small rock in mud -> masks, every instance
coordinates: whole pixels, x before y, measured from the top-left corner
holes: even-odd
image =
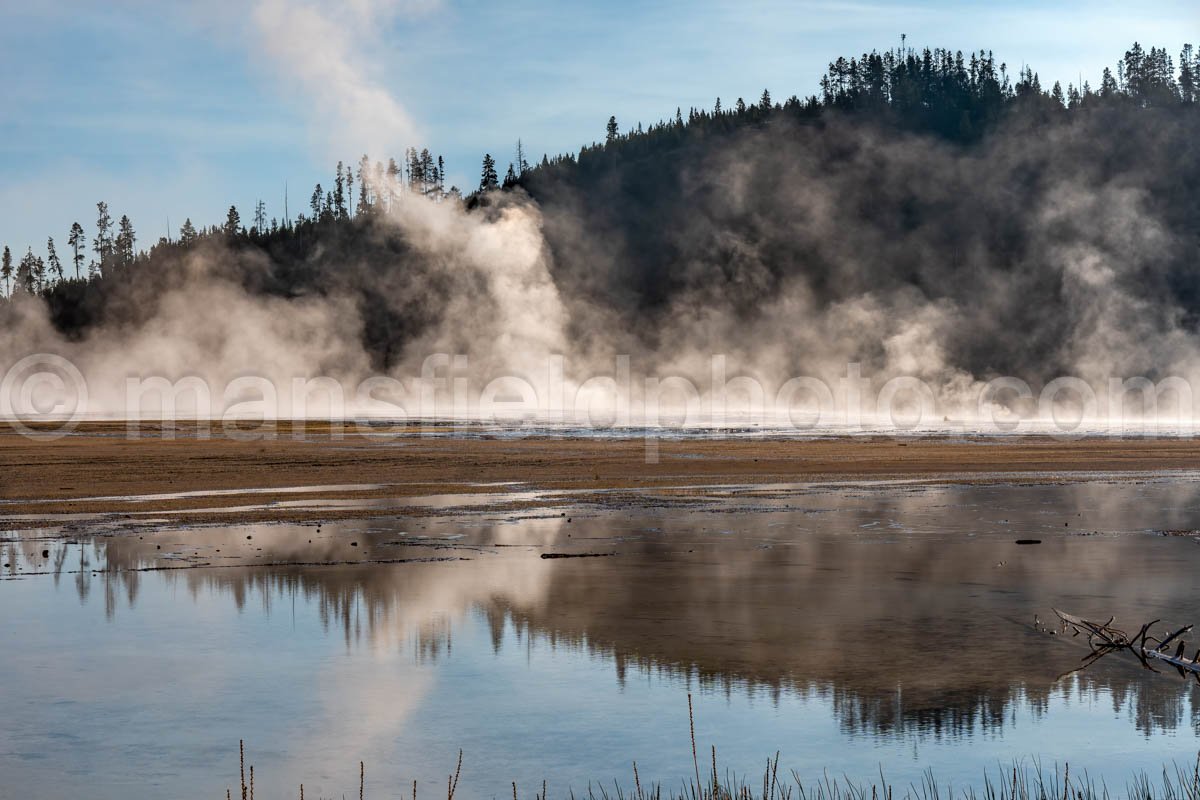
[[[1019,539],[1014,541],[1018,545],[1037,545],[1042,543],[1040,539]]]

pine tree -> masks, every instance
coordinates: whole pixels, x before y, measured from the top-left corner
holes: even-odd
[[[114,249],[117,263],[124,268],[132,266],[134,260],[136,240],[132,224],[126,214],[120,218]]]
[[[30,294],[35,293],[37,289],[37,260],[30,247],[25,256],[22,257],[17,269],[17,289],[25,293]]]
[[[1101,84],[1099,92],[1100,96],[1108,98],[1118,94],[1118,85],[1110,69],[1105,67],[1103,71]]]
[[[416,186],[419,181],[420,166],[416,149],[411,147],[406,150],[405,159],[405,182],[407,187],[410,192],[416,192]]]
[[[92,251],[96,252],[96,259],[92,265],[92,274],[101,276],[113,256],[113,217],[108,214],[108,204],[101,200],[96,206],[96,238],[91,240]]]
[[[31,268],[31,284],[34,292],[39,292],[45,289],[46,285],[46,266],[43,259],[35,254],[30,250],[30,256],[32,257]]]
[[[619,130],[617,121],[614,115],[610,117],[606,125],[606,144],[610,144],[616,141],[619,135]]]
[[[345,180],[343,172],[346,169],[342,161],[337,161],[336,172],[335,186],[333,194],[333,209],[337,218],[342,218],[347,215],[345,193]]]
[[[53,238],[48,236],[47,245],[47,262],[49,270],[55,281],[62,281],[64,276],[62,264],[57,253]]]
[[[321,184],[317,183],[311,196],[310,205],[312,216],[314,222],[320,219],[322,211],[322,202],[324,193]]]
[[[111,260],[113,250],[112,223],[107,204],[102,201],[97,203],[98,216],[97,223],[97,234],[93,241],[93,249],[96,254],[96,259],[92,265],[92,274],[102,274]]]
[[[223,227],[223,232],[226,237],[232,238],[238,235],[241,225],[239,213],[234,205],[231,205],[228,211],[226,221]]]
[[[1179,83],[1181,102],[1188,103],[1196,102],[1197,96],[1198,84],[1200,84],[1200,75],[1196,74],[1195,68],[1200,62],[1193,63],[1193,45],[1185,44],[1180,55],[1180,72]]]
[[[400,189],[401,171],[399,166],[394,158],[390,158],[386,169],[387,179],[387,184],[388,210],[390,211]]]
[[[2,259],[0,259],[0,276],[5,282],[5,293],[11,296],[11,282],[13,275],[13,266],[12,255],[9,247],[5,246],[3,250]]]
[[[772,108],[772,100],[769,92],[765,87],[760,99],[759,107],[762,112],[769,112]]]
[[[484,154],[480,186],[480,191],[488,191],[497,188],[499,181],[494,158],[489,154]]]
[[[503,184],[503,189],[509,189],[513,187],[517,184],[517,176],[513,165],[510,161]]]
[[[1192,102],[1200,102],[1200,51],[1196,51],[1191,70],[1193,85],[1193,93]]]
[[[436,180],[434,161],[430,152],[427,148],[423,148],[418,159],[420,183],[420,190],[423,195],[429,195]]]
[[[361,215],[366,213],[370,210],[371,202],[371,198],[369,186],[370,166],[368,156],[364,154],[360,160],[358,169],[359,191],[359,209],[358,213]]]
[[[180,243],[185,247],[190,247],[196,242],[198,235],[196,230],[190,218],[186,218],[180,229]]]
[[[86,244],[86,238],[82,226],[76,221],[71,227],[68,241],[73,251],[73,260],[76,280],[81,277],[80,271],[83,260],[83,249]]]

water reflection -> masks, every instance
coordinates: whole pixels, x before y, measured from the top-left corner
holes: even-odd
[[[827,707],[839,738],[938,745],[1021,731],[1027,755],[1043,737],[1071,741],[1055,724],[1064,707],[1105,708],[1148,741],[1169,733],[1178,749],[1191,748],[1200,728],[1196,685],[1142,672],[1134,660],[1109,659],[1064,682],[1054,680],[1087,652],[1083,643],[1037,633],[1030,623],[1054,606],[1101,618],[1200,621],[1200,601],[1192,587],[1200,550],[1191,535],[1157,535],[1200,528],[1200,484],[1189,480],[1039,486],[786,488],[728,493],[715,505],[701,497],[699,510],[565,507],[521,515],[373,520],[317,526],[267,525],[162,530],[116,522],[105,529],[28,531],[5,545],[0,598],[22,587],[32,596],[73,591],[84,608],[101,602],[110,626],[127,615],[175,615],[180,591],[199,609],[231,604],[241,615],[275,619],[315,614],[323,636],[340,638],[342,657],[319,656],[320,678],[304,703],[285,680],[272,698],[281,720],[319,725],[348,752],[377,750],[428,713],[432,698],[485,679],[479,665],[524,654],[530,671],[565,657],[604,667],[587,678],[592,692],[633,692],[652,683],[675,698],[689,686],[738,706],[755,697],[774,707]],[[572,695],[546,694],[543,715],[573,715],[579,701]],[[166,634],[154,624],[143,635],[145,646],[175,645],[188,628]],[[320,765],[321,739],[302,738],[300,763]],[[576,553],[615,552],[607,558],[541,559],[542,553]],[[595,778],[602,764],[580,763],[575,776]],[[497,728],[488,746],[504,748],[506,733]],[[464,735],[433,726],[434,740]],[[1039,546],[1016,546],[1017,538],[1041,538]]]

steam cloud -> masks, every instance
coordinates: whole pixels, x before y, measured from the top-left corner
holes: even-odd
[[[258,44],[286,81],[293,82],[306,96],[312,109],[321,109],[311,122],[322,130],[332,153],[384,152],[402,142],[418,142],[415,121],[399,101],[372,77],[361,56],[372,49],[378,32],[398,15],[424,13],[436,8],[437,0],[352,0],[346,3],[296,0],[257,0],[252,13]]]
[[[1101,388],[1110,377],[1200,378],[1200,341],[1196,318],[1200,156],[1198,116],[1179,109],[1087,108],[1054,121],[1014,114],[977,144],[965,146],[829,115],[817,125],[783,120],[719,137],[695,137],[686,147],[653,160],[615,162],[603,175],[544,169],[521,191],[491,195],[479,208],[428,202],[375,182],[379,196],[398,195],[390,212],[360,225],[356,241],[334,236],[312,248],[306,267],[330,277],[321,292],[278,292],[279,268],[265,252],[207,244],[188,253],[176,270],[108,299],[104,319],[75,341],[57,332],[40,300],[24,297],[11,304],[0,337],[0,367],[35,352],[59,353],[77,364],[89,381],[89,412],[126,415],[126,376],[199,377],[218,388],[252,373],[287,388],[296,377],[328,376],[351,385],[375,373],[399,378],[393,398],[418,396],[421,365],[434,352],[467,356],[466,380],[476,392],[496,376],[518,376],[542,393],[550,391],[547,364],[562,355],[567,406],[612,405],[611,392],[591,376],[614,376],[619,356],[628,356],[635,375],[682,376],[697,384],[706,403],[714,354],[723,354],[726,378],[755,377],[770,395],[794,376],[816,376],[838,391],[850,363],[858,363],[872,390],[900,374],[925,380],[948,415],[971,415],[986,380],[1012,374],[1036,388],[1059,375],[1075,375]],[[260,0],[253,15],[264,49],[320,107],[338,109],[331,143],[382,152],[413,139],[413,120],[356,59],[385,21],[424,6],[374,0],[337,4]],[[345,414],[369,412],[350,397]]]

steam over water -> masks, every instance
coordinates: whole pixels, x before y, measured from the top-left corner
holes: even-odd
[[[566,419],[585,424],[812,420],[852,426],[873,416],[913,422],[1038,419],[1042,424],[1139,420],[1192,423],[1200,352],[1196,277],[1200,116],[1190,107],[1160,109],[1113,105],[1079,109],[1048,118],[1015,110],[977,143],[958,144],[833,115],[807,126],[785,118],[715,137],[697,138],[649,163],[609,159],[601,178],[582,169],[535,172],[525,190],[489,194],[477,208],[399,196],[386,213],[306,235],[301,258],[249,242],[223,246],[217,239],[164,257],[162,265],[104,288],[102,311],[88,325],[65,332],[39,299],[24,296],[4,308],[0,361],[6,370],[32,354],[58,354],[74,365],[88,388],[84,412],[120,416],[157,415],[165,404],[181,415],[459,417]],[[4,412],[73,411],[83,401],[52,382],[25,388],[24,377],[5,385]],[[174,383],[165,402],[153,377]]]

